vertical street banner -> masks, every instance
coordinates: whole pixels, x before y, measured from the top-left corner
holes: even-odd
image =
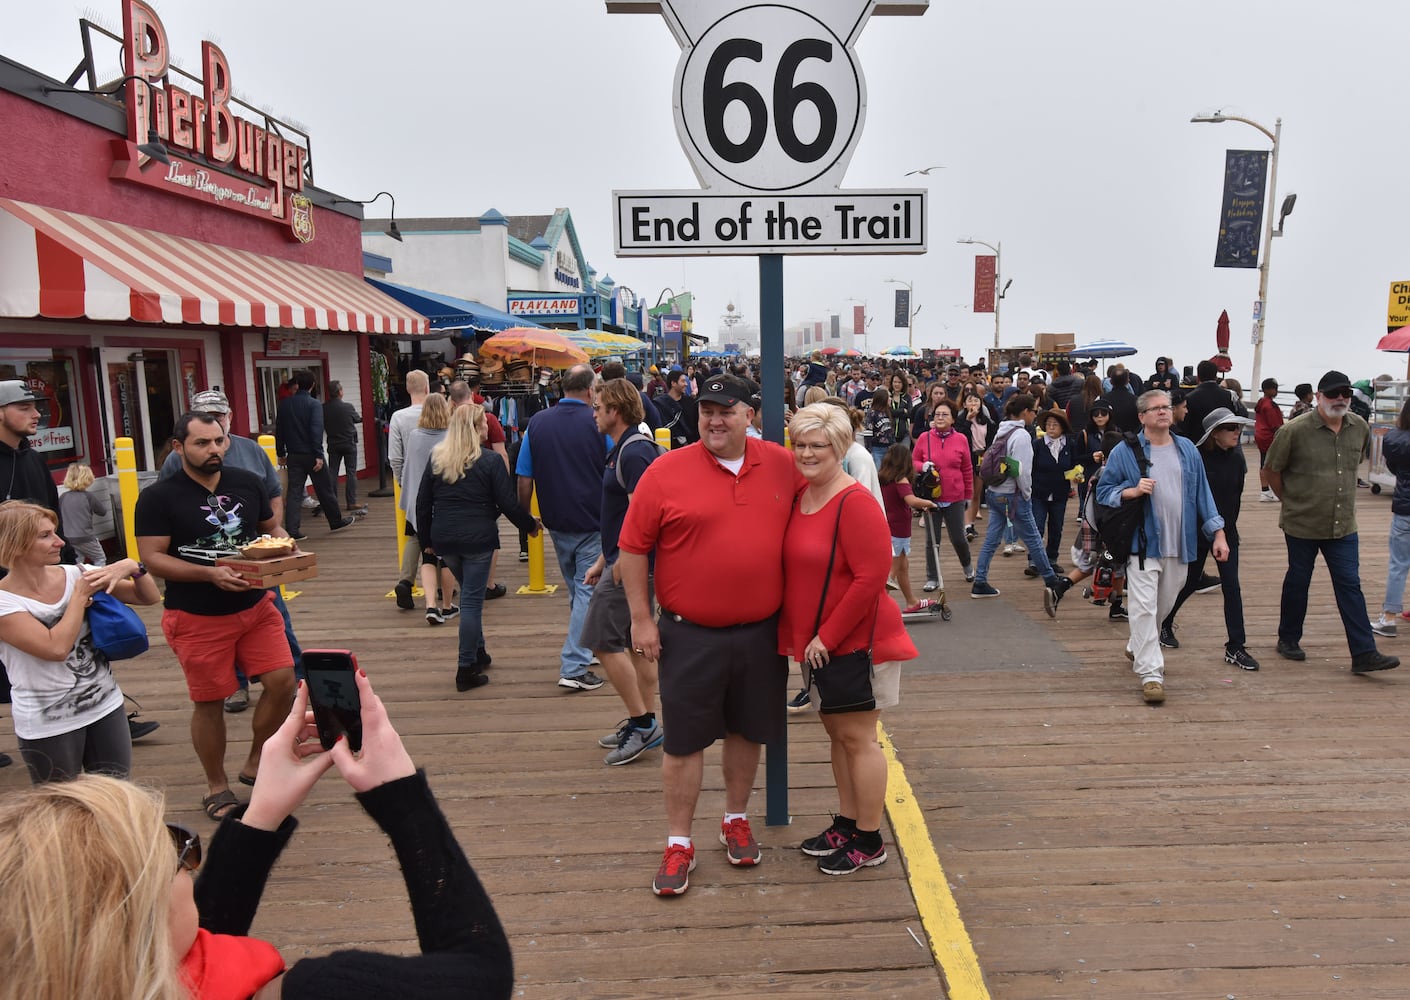
[[[897,289],[895,293],[895,306],[894,327],[899,328],[905,328],[909,326],[910,316],[910,289]]]
[[[997,257],[990,255],[977,255],[975,259],[974,276],[974,293],[973,312],[978,313],[993,313],[995,309],[995,299],[997,276]]]
[[[853,332],[854,336],[865,336],[865,307],[861,305],[854,305],[853,310]]]
[[[822,342],[824,338],[823,328],[823,324],[820,320],[814,323],[814,341],[818,343]]]
[[[835,340],[840,338],[840,315],[834,314],[830,316],[830,338]]]
[[[1214,267],[1253,268],[1258,267],[1269,152],[1255,150],[1227,150],[1223,196]]]

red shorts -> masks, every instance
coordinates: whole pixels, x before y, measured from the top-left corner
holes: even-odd
[[[162,614],[162,630],[185,675],[189,693],[193,702],[219,701],[234,693],[238,686],[234,670],[237,663],[248,678],[293,666],[293,656],[285,634],[283,618],[275,606],[272,594],[267,593],[253,608],[235,614],[216,616],[198,615],[168,608]]]

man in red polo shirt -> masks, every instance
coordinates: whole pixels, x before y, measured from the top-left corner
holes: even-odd
[[[783,596],[782,544],[794,497],[803,485],[790,454],[780,446],[746,436],[755,412],[748,402],[755,387],[731,375],[705,378],[699,397],[700,442],[670,452],[653,462],[639,481],[619,539],[621,576],[631,610],[633,646],[650,660],[659,660],[660,701],[666,720],[663,771],[669,838],[653,887],[657,896],[686,893],[695,858],[690,830],[703,778],[703,750],[722,737],[726,802],[720,837],[732,865],[756,865],[761,853],[745,815],[763,744],[775,740],[783,724],[787,664],[776,652],[777,615]],[[648,555],[654,551],[659,623],[653,619],[648,584]],[[743,571],[727,577],[709,575],[723,557]]]

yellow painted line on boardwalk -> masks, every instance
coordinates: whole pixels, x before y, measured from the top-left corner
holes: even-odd
[[[903,854],[913,894],[933,955],[943,971],[950,1000],[990,1000],[990,994],[984,981],[979,961],[941,866],[921,810],[890,738],[883,726],[878,722],[878,737],[888,763],[887,809],[895,839]]]

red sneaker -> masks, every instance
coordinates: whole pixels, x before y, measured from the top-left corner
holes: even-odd
[[[736,819],[722,824],[720,838],[721,843],[726,846],[728,859],[731,864],[737,866],[750,866],[758,864],[761,859],[760,847],[753,835],[747,819]]]
[[[689,889],[689,874],[696,865],[693,846],[685,846],[671,845],[666,847],[662,861],[652,885],[653,892],[658,896],[683,895]]]

